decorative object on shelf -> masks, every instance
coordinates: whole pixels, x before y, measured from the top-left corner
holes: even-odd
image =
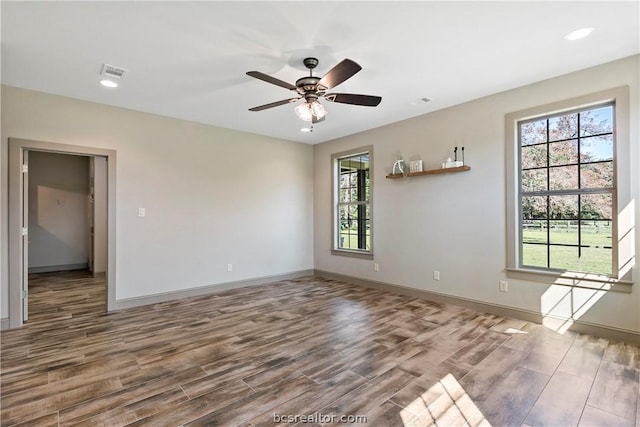
[[[404,175],[405,173],[405,167],[404,160],[402,159],[397,159],[393,165],[392,172],[392,174],[397,175]]]
[[[451,158],[447,158],[447,162],[442,164],[442,168],[455,168],[459,167],[464,166],[464,161],[458,161],[457,158],[457,154],[458,146],[454,147],[454,159],[452,162]],[[464,157],[464,147],[462,147],[462,152]]]
[[[409,173],[413,173],[422,172],[423,170],[423,161],[421,160],[411,160],[409,166]]]

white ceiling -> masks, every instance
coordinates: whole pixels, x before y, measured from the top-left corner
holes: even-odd
[[[480,2],[329,2],[325,1],[259,2],[1,2],[2,24],[2,84],[35,90],[306,143],[318,143],[430,112],[444,107],[639,53],[639,1],[619,2],[607,1],[569,2]],[[345,57],[358,62],[364,69],[332,91],[379,95],[383,102],[375,108],[323,102],[328,111],[327,120],[316,125],[313,133],[299,132],[306,125],[293,114],[293,103],[260,112],[248,112],[248,108],[292,97],[290,91],[244,75],[254,69],[291,83],[308,73],[301,60],[310,55],[321,60],[313,75],[322,75]],[[107,89],[97,84],[103,62],[130,70],[118,89]],[[596,29],[587,39],[571,42],[562,38],[569,31],[588,25]],[[419,100],[424,96],[434,99],[427,104]]]

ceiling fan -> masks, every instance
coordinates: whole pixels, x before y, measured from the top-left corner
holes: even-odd
[[[248,111],[259,111],[295,102],[303,98],[305,102],[295,108],[296,114],[303,120],[317,123],[324,120],[327,110],[317,101],[321,97],[331,102],[374,107],[380,103],[382,98],[378,96],[344,93],[327,93],[328,90],[340,84],[360,71],[362,67],[350,59],[345,59],[332,68],[321,78],[312,75],[312,71],[318,64],[318,58],[309,57],[304,59],[303,63],[309,70],[309,76],[298,79],[294,85],[268,75],[258,71],[248,71],[247,75],[267,82],[297,92],[299,96],[251,108]]]

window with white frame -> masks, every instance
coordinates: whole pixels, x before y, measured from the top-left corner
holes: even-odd
[[[333,228],[334,232],[333,243],[333,253],[368,257],[372,257],[372,220],[371,216],[372,180],[372,147],[367,147],[356,150],[332,155],[333,168],[334,214]]]
[[[635,257],[631,240],[633,235],[633,201],[629,179],[631,175],[630,108],[629,86],[623,86],[508,114],[505,118],[506,143],[507,237],[507,275],[513,278],[574,286],[606,288],[628,292],[633,283],[632,272]]]
[[[520,266],[528,268],[571,271],[611,275],[613,271],[613,244],[615,187],[614,170],[614,134],[613,130],[615,106],[612,102],[576,110],[532,118],[518,122],[519,171],[519,199],[520,221],[519,228]]]

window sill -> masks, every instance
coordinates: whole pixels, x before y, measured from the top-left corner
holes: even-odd
[[[620,279],[606,276],[593,274],[572,272],[556,272],[519,268],[507,268],[507,277],[522,280],[534,281],[540,283],[560,285],[579,288],[627,293],[631,293],[633,282],[629,280]]]
[[[334,255],[350,257],[371,260],[373,260],[373,253],[369,252],[363,252],[353,251],[338,249],[332,249],[330,254]]]

